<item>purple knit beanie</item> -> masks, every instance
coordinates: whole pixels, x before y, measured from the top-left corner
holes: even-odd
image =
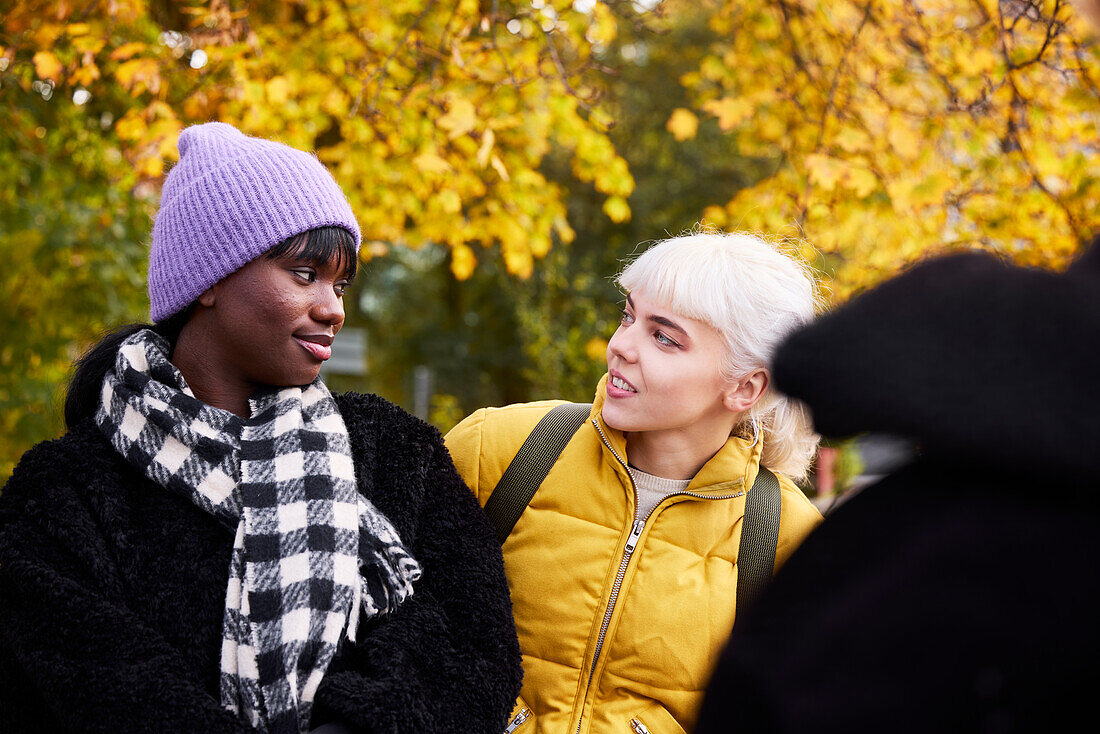
[[[361,240],[359,227],[348,201],[330,173],[314,155],[272,141],[246,136],[229,124],[214,122],[188,127],[179,135],[179,161],[167,175],[153,229],[148,279],[152,321],[158,322],[182,310],[210,287],[289,237],[323,226],[341,226],[353,234],[357,248]]]

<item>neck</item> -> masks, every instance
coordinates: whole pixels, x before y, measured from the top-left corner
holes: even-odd
[[[257,386],[223,373],[217,366],[222,363],[211,340],[207,339],[201,325],[195,323],[193,318],[181,331],[171,355],[171,361],[181,373],[197,399],[207,404],[245,418],[251,414],[248,399]]]
[[[668,479],[691,479],[716,454],[722,449],[729,437],[729,432],[716,432],[702,439],[697,435],[668,431],[641,431],[626,434],[627,451],[630,464],[648,474]]]

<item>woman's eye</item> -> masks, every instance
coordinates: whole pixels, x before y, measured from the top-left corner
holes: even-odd
[[[624,309],[621,313],[620,322],[621,324],[626,325],[633,323],[633,316]]]
[[[349,284],[348,282],[343,281],[337,282],[334,286],[334,292],[339,296],[343,296]]]
[[[290,271],[296,276],[306,282],[311,283],[315,281],[316,277],[316,273],[310,269],[294,269]]]
[[[680,346],[679,343],[669,337],[661,331],[656,331],[654,334],[654,338],[659,344],[667,346]]]

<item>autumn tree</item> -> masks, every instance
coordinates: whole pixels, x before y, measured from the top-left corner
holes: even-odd
[[[476,407],[550,398],[590,401],[596,381],[605,370],[606,339],[617,325],[623,298],[610,279],[630,256],[647,242],[691,229],[708,206],[721,206],[744,187],[757,183],[774,169],[774,161],[732,152],[729,139],[713,121],[704,121],[691,137],[678,142],[665,126],[670,113],[691,103],[680,77],[696,69],[720,35],[709,28],[707,10],[684,2],[649,13],[617,17],[613,38],[593,48],[593,58],[609,72],[604,85],[603,107],[615,122],[607,137],[628,164],[637,184],[628,199],[631,217],[613,222],[604,211],[605,198],[590,184],[574,180],[569,150],[551,149],[540,168],[548,180],[566,190],[566,215],[576,237],[551,249],[527,279],[508,275],[495,261],[486,260],[461,284],[448,275],[445,251],[431,246],[415,253],[400,247],[368,264],[363,281],[366,312],[357,322],[370,332],[371,370],[364,382],[409,406],[415,365],[431,369],[437,405],[432,418],[444,429]],[[422,306],[413,314],[405,306],[414,298]]]
[[[119,147],[101,139],[108,118],[89,115],[73,104],[51,104],[49,88],[41,86],[23,98],[19,105],[0,103],[0,229],[0,363],[0,476],[6,476],[13,461],[33,442],[56,434],[59,424],[59,387],[66,381],[69,366],[89,337],[112,325],[139,317],[147,307],[143,289],[146,234],[152,202],[151,193],[136,188],[138,181]],[[0,95],[11,98],[12,92],[4,87]]]
[[[878,280],[926,252],[950,248],[983,248],[1003,253],[1024,264],[1063,265],[1097,227],[1100,198],[1100,153],[1096,146],[1100,108],[1100,53],[1087,27],[1065,0],[746,0],[738,3],[710,2],[711,26],[724,36],[684,82],[694,93],[694,108],[681,111],[668,122],[674,130],[701,118],[717,120],[741,153],[775,158],[776,173],[708,214],[721,224],[775,230],[794,226],[822,251],[838,298]]]
[[[230,2],[226,0],[109,0],[81,2],[24,2],[5,9],[0,44],[0,113],[5,132],[0,188],[5,194],[0,248],[21,262],[4,277],[32,287],[48,278],[57,300],[73,299],[51,314],[48,300],[17,296],[4,301],[5,344],[0,400],[5,407],[4,465],[58,420],[45,386],[58,387],[68,364],[101,325],[144,316],[142,248],[160,179],[174,158],[177,134],[184,125],[216,118],[319,154],[347,192],[362,225],[368,258],[395,243],[442,243],[456,278],[468,277],[482,258],[500,258],[508,272],[527,277],[552,245],[575,237],[566,217],[563,185],[548,180],[539,167],[550,149],[567,150],[573,179],[592,184],[610,217],[626,219],[633,178],[605,134],[612,120],[601,107],[603,72],[591,57],[592,44],[608,41],[618,13],[635,14],[631,3],[503,2],[496,0],[338,0]],[[24,335],[53,320],[65,322],[63,327],[46,326],[41,341]],[[61,236],[42,238],[51,213]],[[45,417],[29,427],[23,419],[27,414]]]
[[[216,118],[318,153],[347,191],[365,232],[364,259],[381,256],[377,271],[406,316],[438,314],[434,346],[469,362],[452,377],[472,384],[471,370],[490,375],[486,390],[513,379],[507,397],[541,397],[547,389],[574,397],[598,366],[598,335],[610,329],[607,277],[638,242],[681,231],[700,218],[724,228],[803,234],[837,301],[930,251],[974,246],[1004,253],[1022,263],[1061,266],[1097,226],[1098,46],[1064,0],[527,0],[301,0],[286,2],[233,0],[64,0],[5,4],[0,42],[0,248],[6,263],[0,307],[0,473],[31,443],[59,431],[56,395],[71,361],[102,328],[145,317],[144,272],[149,220],[181,126]],[[501,309],[508,369],[484,361],[494,330],[475,339],[469,332],[492,310]],[[402,336],[428,354],[433,330],[427,322]],[[404,277],[425,265],[438,299]],[[394,371],[409,366],[394,350]]]

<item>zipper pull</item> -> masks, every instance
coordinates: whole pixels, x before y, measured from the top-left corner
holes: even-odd
[[[636,734],[650,734],[650,732],[646,726],[640,722],[638,718],[633,718],[630,722],[632,728]]]
[[[530,712],[528,708],[522,708],[515,716],[504,731],[504,734],[510,734],[526,721]]]
[[[626,545],[626,549],[627,553],[633,553],[639,538],[644,528],[644,521],[640,520],[634,520],[632,530],[628,538]]]

